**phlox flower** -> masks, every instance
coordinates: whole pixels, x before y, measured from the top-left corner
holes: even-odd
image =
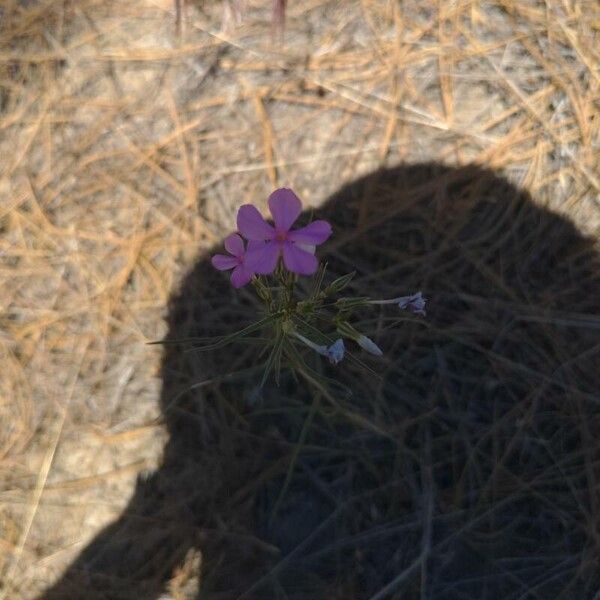
[[[422,292],[420,291],[416,293],[408,296],[403,296],[387,300],[375,300],[368,302],[371,304],[396,304],[400,309],[409,310],[415,315],[426,316],[426,312],[425,308],[427,299],[423,297]]]
[[[283,256],[283,261],[287,270],[302,275],[311,275],[318,269],[318,261],[314,254],[316,246],[326,241],[332,233],[331,225],[323,220],[317,220],[304,227],[295,230],[291,229],[301,212],[302,208],[300,200],[291,189],[281,188],[273,192],[268,199],[269,208],[274,222],[274,226],[266,222],[254,205],[247,204],[240,207],[237,217],[238,232],[250,242],[264,242],[263,246],[248,252],[247,259],[248,265],[255,273],[270,274],[275,270],[280,256]]]
[[[329,346],[316,344],[298,332],[293,334],[306,345],[321,355],[327,357],[331,364],[337,365],[343,358],[345,351],[344,343],[341,338],[337,340]]]
[[[343,359],[345,352],[345,348],[344,343],[342,338],[336,340],[333,344],[326,348],[326,355],[331,364],[337,364]]]
[[[425,306],[426,304],[426,298],[423,297],[421,291],[409,296],[400,297],[396,299],[398,305],[400,309],[407,309],[417,315],[426,316]]]
[[[235,233],[228,236],[224,241],[225,249],[229,252],[230,256],[221,254],[214,255],[211,260],[213,266],[220,271],[233,269],[231,276],[231,283],[235,288],[239,288],[247,284],[251,279],[255,272],[248,266],[247,253],[250,251],[256,250],[263,245],[261,242],[249,242],[246,250],[243,239]]]

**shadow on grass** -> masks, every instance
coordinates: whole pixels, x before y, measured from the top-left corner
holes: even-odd
[[[98,535],[42,599],[156,599],[166,592],[169,581],[183,581],[190,548],[202,551],[201,589],[180,598],[469,598],[594,598],[600,587],[599,558],[600,444],[595,432],[599,430],[600,269],[594,245],[564,219],[536,206],[528,195],[492,173],[476,167],[453,169],[429,163],[378,171],[339,190],[317,214],[333,223],[334,237],[323,250],[331,276],[357,270],[352,293],[387,298],[420,290],[430,299],[426,320],[404,315],[400,326],[390,327],[390,318],[400,314],[392,307],[373,312],[372,329],[386,356],[370,362],[380,379],[343,362],[333,375],[347,387],[314,403],[316,393],[287,375],[278,388],[268,386],[259,405],[248,404],[260,373],[228,380],[221,377],[256,363],[256,349],[242,343],[211,353],[190,352],[180,345],[164,345],[162,407],[170,435],[161,469],[140,481],[123,515]],[[230,333],[257,313],[251,289],[235,292],[202,256],[170,301],[167,340]],[[330,375],[333,368],[315,359],[315,366]],[[304,442],[296,445],[307,422]]]

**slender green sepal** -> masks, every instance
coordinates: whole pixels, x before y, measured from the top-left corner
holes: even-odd
[[[321,297],[327,297],[338,293],[344,289],[352,280],[357,273],[354,271],[346,275],[340,277],[336,279],[324,289],[321,293]]]

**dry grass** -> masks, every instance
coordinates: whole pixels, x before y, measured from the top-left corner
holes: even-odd
[[[159,465],[166,434],[157,398],[166,396],[160,349],[144,343],[164,336],[168,300],[196,260],[231,229],[237,207],[245,201],[263,203],[272,187],[290,184],[310,206],[317,206],[346,184],[381,167],[432,161],[455,167],[472,163],[494,171],[528,192],[540,212],[523,224],[508,208],[495,215],[504,228],[481,238],[472,256],[486,257],[476,270],[486,273],[487,260],[513,233],[525,241],[519,259],[564,251],[562,290],[516,288],[502,256],[478,291],[541,326],[529,338],[530,356],[509,355],[532,371],[518,376],[494,344],[499,314],[463,321],[453,329],[451,313],[432,321],[442,337],[409,328],[410,350],[424,361],[417,370],[432,383],[431,357],[457,351],[441,343],[451,338],[475,352],[501,354],[486,385],[508,391],[493,405],[499,413],[468,433],[453,424],[469,444],[483,434],[481,453],[454,486],[435,497],[437,452],[461,454],[459,437],[445,437],[443,416],[406,438],[406,449],[420,457],[422,469],[405,485],[430,503],[421,528],[410,538],[418,548],[416,566],[400,561],[397,573],[372,583],[373,597],[406,568],[407,597],[427,597],[438,583],[428,580],[427,553],[437,557],[431,531],[433,516],[449,507],[469,513],[461,527],[482,517],[469,502],[469,488],[480,499],[514,498],[527,490],[558,506],[566,528],[586,530],[572,542],[586,547],[553,563],[546,576],[503,564],[516,598],[546,598],[551,580],[564,598],[591,598],[600,588],[586,569],[598,559],[598,444],[594,437],[599,381],[591,366],[598,358],[597,302],[593,252],[600,225],[600,175],[598,171],[600,79],[600,10],[593,0],[410,2],[313,0],[288,3],[285,44],[271,45],[270,2],[248,1],[243,25],[223,31],[221,5],[205,2],[190,6],[181,38],[176,33],[174,3],[164,0],[129,3],[99,0],[23,2],[6,0],[0,10],[0,342],[2,365],[0,416],[0,562],[1,598],[32,598],[59,576],[100,529],[121,515],[139,476]],[[418,285],[446,300],[470,289],[471,271],[454,270],[453,255],[444,255],[462,229],[459,222],[448,221],[445,235],[389,251],[387,263],[376,251],[378,239],[367,239],[362,250],[373,262],[362,264],[360,282],[387,292],[386,278],[397,277],[395,286]],[[381,424],[408,416],[420,423],[438,401],[403,369],[404,413],[389,412],[379,389],[379,406],[347,408],[357,429],[350,432],[325,412],[313,443],[323,448],[346,436],[393,435]],[[455,179],[445,171],[430,181],[406,173],[393,182],[409,190],[396,211],[418,230],[440,230],[446,189]],[[336,199],[328,209],[343,234],[329,252],[341,265],[377,222],[378,203],[360,202],[350,223],[335,215]],[[444,383],[444,366],[437,365],[435,388],[463,416],[470,383]],[[178,559],[169,592],[173,598],[192,597],[183,583],[200,562],[194,553]],[[511,476],[514,447],[541,461],[531,475]],[[547,210],[564,216],[590,238],[584,242],[570,229],[556,228]],[[230,298],[223,312],[212,296],[210,313],[232,321],[239,304]],[[507,415],[531,426],[527,437],[502,429]],[[467,204],[473,192],[458,170],[459,196],[447,195]],[[558,491],[560,476],[582,509],[579,515]],[[554,459],[547,464],[532,451],[541,438]],[[298,434],[295,422],[275,434],[294,444]],[[359,196],[386,195],[377,178]],[[552,434],[539,423],[545,409],[553,415]],[[404,497],[390,514],[410,513],[410,501]],[[357,594],[358,584],[345,581],[338,593]],[[275,492],[242,492],[243,503]],[[567,436],[567,426],[581,432],[581,444]],[[578,253],[563,245],[565,238],[585,247]],[[522,410],[509,408],[508,397],[525,403]],[[406,261],[406,270],[397,272],[389,261]],[[496,598],[492,584],[486,581],[485,597]],[[488,376],[484,368],[472,374],[477,382]],[[519,533],[531,542],[534,531]],[[462,225],[478,229],[467,217]]]

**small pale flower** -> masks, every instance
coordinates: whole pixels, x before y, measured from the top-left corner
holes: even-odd
[[[336,340],[333,344],[329,346],[316,344],[316,343],[310,340],[298,332],[294,332],[295,337],[301,341],[306,345],[321,355],[327,357],[331,364],[337,365],[343,358],[345,351],[343,340],[341,339]]]
[[[249,242],[247,250],[244,247],[244,243],[242,239],[239,235],[234,233],[227,237],[224,242],[225,248],[231,255],[215,254],[211,260],[213,266],[220,271],[233,269],[231,276],[231,283],[235,288],[239,288],[249,283],[255,272],[248,266],[246,258],[248,251],[257,250],[263,245],[261,242]]]
[[[318,261],[315,255],[315,247],[328,239],[332,232],[330,224],[323,220],[317,220],[300,229],[290,230],[294,223],[300,215],[302,208],[300,200],[291,189],[281,188],[271,194],[268,201],[270,211],[274,221],[274,227],[266,222],[254,205],[247,204],[240,207],[237,217],[238,230],[249,241],[264,242],[264,247],[248,253],[248,263],[255,273],[269,274],[274,271],[281,255],[287,270],[302,275],[312,275],[318,269]]]
[[[330,362],[330,363],[335,365],[339,363],[344,357],[345,349],[343,339],[340,338],[331,345],[326,349],[326,355]]]
[[[426,299],[422,295],[420,291],[412,295],[398,298],[396,300],[400,309],[406,309],[410,310],[414,314],[422,316],[426,316],[425,306],[426,304]]]
[[[355,340],[362,348],[371,354],[378,356],[382,356],[383,354],[382,350],[374,343],[371,339],[364,335],[359,335]]]
[[[420,292],[407,296],[398,297],[387,300],[371,300],[367,303],[380,305],[391,304],[396,304],[401,309],[410,310],[414,314],[422,316],[426,316],[425,306],[426,306],[427,299],[423,297],[422,292]]]

